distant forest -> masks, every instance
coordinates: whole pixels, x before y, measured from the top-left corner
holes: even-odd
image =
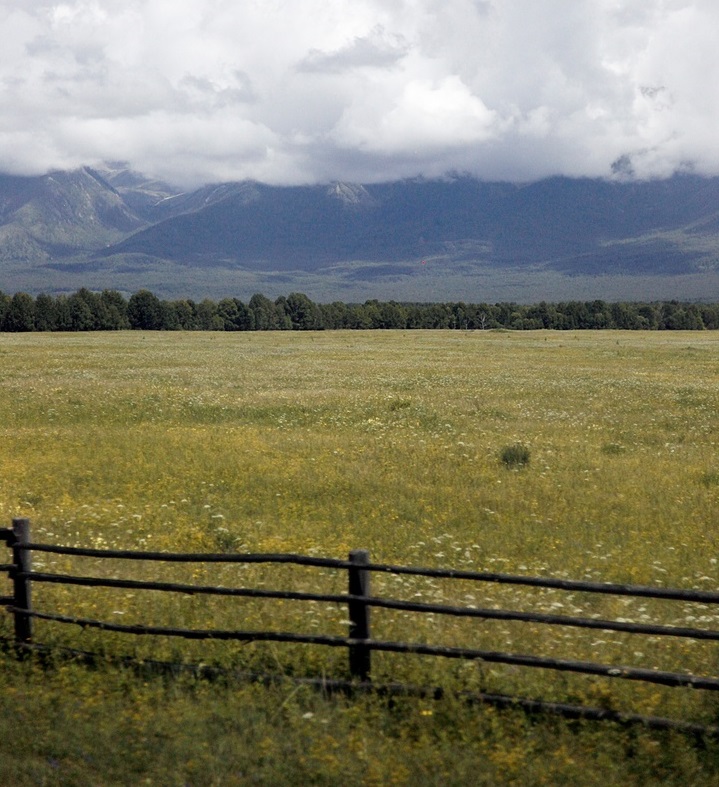
[[[22,292],[10,296],[0,292],[0,330],[8,332],[50,331],[155,330],[199,330],[222,331],[378,329],[445,329],[468,330],[498,329],[527,330],[545,329],[566,330],[597,329],[662,330],[686,330],[719,329],[719,304],[684,303],[676,301],[644,303],[631,302],[573,301],[527,305],[512,303],[406,303],[371,300],[361,304],[331,303],[317,304],[300,292],[272,300],[261,294],[254,294],[247,303],[235,298],[226,298],[219,301],[162,300],[148,290],[140,290],[127,298],[117,291],[107,290],[97,293],[84,288],[73,294],[53,296],[42,294],[35,297]]]

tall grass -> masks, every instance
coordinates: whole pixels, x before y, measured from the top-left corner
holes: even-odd
[[[369,548],[373,560],[708,589],[719,588],[716,535],[719,402],[719,340],[709,333],[502,333],[489,331],[226,334],[0,335],[0,521],[19,515],[32,518],[34,539],[71,545],[187,551],[292,551],[344,558],[351,548]],[[335,763],[376,782],[417,778],[417,762],[438,782],[443,771],[460,784],[462,768],[473,774],[476,753],[484,750],[488,782],[502,771],[538,784],[554,772],[534,756],[560,740],[568,761],[555,772],[570,780],[598,761],[586,742],[599,734],[549,723],[529,728],[521,716],[472,711],[471,724],[458,706],[436,710],[408,701],[399,712],[370,701],[364,711],[376,721],[354,718],[358,707],[302,695],[296,734],[284,755],[280,740],[267,745],[281,767],[330,782],[335,772],[321,757],[301,771],[299,748],[329,748],[332,735],[340,737]],[[373,620],[374,635],[716,674],[716,646],[501,623],[479,624],[377,611]],[[206,627],[264,627],[343,634],[345,613],[330,605],[295,605],[36,586],[35,606],[125,622],[184,623]],[[479,665],[453,665],[374,654],[376,676],[588,702],[706,722],[716,719],[716,705],[690,693]],[[376,577],[374,589],[415,600],[435,600],[713,627],[719,624],[717,611],[676,604]],[[38,640],[124,653],[316,674],[344,675],[346,655],[320,649],[143,642],[37,623]],[[71,717],[71,692],[100,692],[94,712],[113,735],[113,716],[122,716],[127,741],[139,732],[118,709],[127,691],[157,721],[143,687],[126,677],[108,678],[102,693],[93,676],[75,669],[43,679],[19,666],[10,683],[47,716]],[[255,567],[168,567],[132,567],[135,576],[212,584],[259,584],[342,592],[344,579],[327,572]],[[219,688],[149,683],[146,689],[181,718],[198,691],[229,714],[233,695]],[[270,739],[296,698],[247,688],[248,700]],[[600,755],[616,770],[619,750],[647,746],[647,760],[658,738],[643,732],[636,746],[616,732]],[[117,573],[117,565],[37,555],[36,566]],[[681,751],[666,776],[708,773],[699,753],[676,742]],[[520,473],[508,472],[500,451],[516,443],[532,454]],[[210,756],[223,781],[236,763],[224,750]],[[467,744],[453,764],[445,726]],[[151,745],[170,774],[172,746]],[[257,747],[245,752],[258,778],[271,778],[256,761]],[[140,752],[133,766],[158,778]],[[391,751],[402,769],[380,762]],[[78,784],[86,776],[74,753]]]

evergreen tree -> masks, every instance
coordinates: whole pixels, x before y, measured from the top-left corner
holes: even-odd
[[[38,331],[54,331],[58,330],[56,300],[49,295],[45,294],[39,294],[35,300],[35,329]]]
[[[163,312],[160,300],[154,294],[147,290],[140,290],[131,296],[128,303],[128,317],[131,328],[135,329],[150,330],[160,330],[163,326]]]
[[[97,315],[94,307],[96,306],[94,296],[87,290],[83,289],[68,297],[67,302],[70,324],[70,330],[75,331],[85,331],[96,330],[98,327]]]
[[[103,290],[99,297],[102,306],[101,315],[101,323],[99,327],[106,330],[121,330],[128,329],[130,325],[128,317],[128,304],[122,294],[113,290]]]
[[[3,330],[11,332],[28,332],[34,330],[35,309],[34,302],[31,296],[23,292],[18,292],[12,297],[5,313],[3,325]]]
[[[9,296],[0,291],[0,330],[4,330],[4,324],[5,316],[9,307],[11,299]]]

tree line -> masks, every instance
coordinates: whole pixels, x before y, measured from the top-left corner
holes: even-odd
[[[565,330],[600,329],[665,330],[719,329],[719,304],[702,304],[671,301],[644,303],[637,302],[573,301],[527,305],[512,303],[406,303],[372,300],[359,304],[336,302],[325,304],[315,303],[302,293],[294,293],[272,300],[257,292],[246,303],[236,298],[225,298],[217,302],[207,299],[198,302],[189,299],[163,300],[148,290],[140,290],[128,298],[113,289],[96,292],[83,288],[73,294],[53,296],[42,293],[34,298],[23,291],[10,296],[0,292],[0,330],[7,332],[47,331],[158,330],[202,330],[225,331],[358,329],[457,329],[462,330],[501,329],[524,330],[546,329]]]

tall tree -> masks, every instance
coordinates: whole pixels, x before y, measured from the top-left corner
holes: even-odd
[[[183,330],[196,330],[195,311],[195,305],[193,300],[183,299],[170,303],[176,314],[178,327]]]
[[[225,330],[224,320],[219,316],[217,305],[209,299],[203,299],[197,307],[196,317],[199,330]]]
[[[16,332],[26,332],[33,331],[35,326],[34,320],[35,314],[35,310],[33,298],[29,294],[22,292],[18,292],[13,295],[5,314],[3,328],[5,331]]]
[[[84,288],[79,291],[69,296],[67,300],[67,304],[72,331],[89,331],[98,329],[97,306],[94,295]]]
[[[321,313],[318,307],[304,293],[291,293],[286,299],[287,310],[293,330],[318,330],[323,328],[321,320]]]
[[[130,327],[127,311],[128,311],[128,303],[121,293],[114,290],[106,290],[102,291],[99,298],[102,305],[101,316],[101,323],[100,328],[108,330],[123,330]]]
[[[154,294],[147,290],[140,290],[131,296],[128,303],[128,318],[132,329],[153,330],[160,330],[163,326],[163,312],[160,301]]]
[[[0,291],[0,330],[4,330],[4,322],[5,316],[10,304],[11,298],[7,295]]]
[[[56,301],[52,296],[45,294],[39,294],[35,300],[35,329],[39,331],[58,331]]]
[[[248,306],[253,318],[253,330],[277,330],[284,327],[286,316],[284,308],[278,306],[277,302],[273,302],[261,293],[255,293],[250,299]],[[282,299],[284,305],[285,299]]]

